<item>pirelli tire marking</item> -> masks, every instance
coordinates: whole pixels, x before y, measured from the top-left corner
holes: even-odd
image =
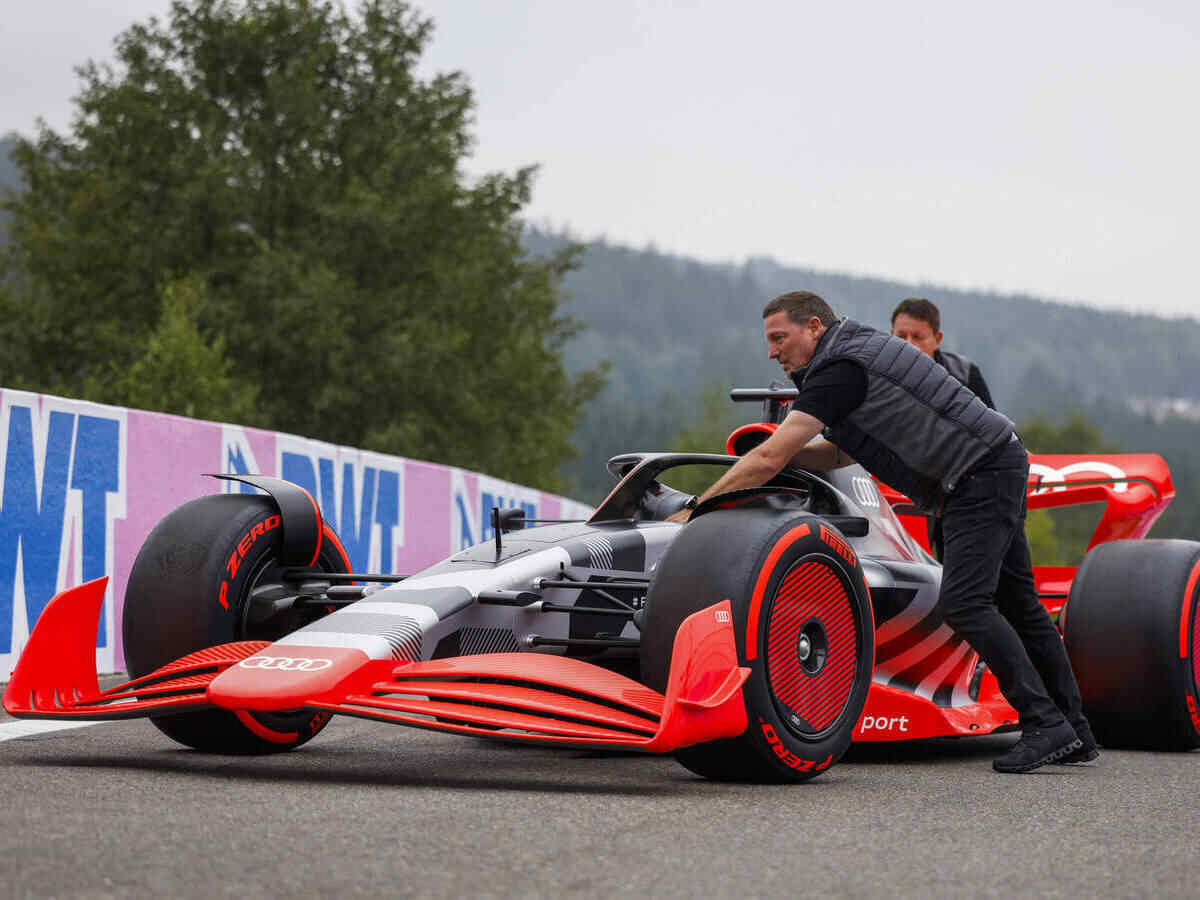
[[[225,610],[229,609],[228,593],[230,581],[236,578],[242,562],[259,538],[272,531],[280,525],[281,519],[280,515],[271,515],[254,525],[242,535],[225,565],[224,570],[228,576],[222,580],[218,593],[218,601]]]

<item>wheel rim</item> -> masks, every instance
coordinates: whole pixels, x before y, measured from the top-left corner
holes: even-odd
[[[815,677],[821,672],[828,657],[829,642],[823,626],[818,620],[812,619],[801,628],[796,650],[801,669],[808,676]]]
[[[286,567],[281,567],[274,552],[268,552],[257,563],[245,585],[240,620],[238,624],[238,639],[275,641],[328,614],[329,608],[312,607],[298,608],[289,605],[279,610],[274,609],[275,600],[285,601],[298,595],[298,584],[285,582],[283,575]],[[313,568],[313,579],[319,581],[319,573],[339,571],[339,567],[323,552]]]
[[[853,595],[842,572],[826,556],[807,556],[795,562],[782,578],[772,600],[766,624],[766,678],[777,709],[784,724],[801,739],[817,740],[835,728],[845,712],[854,687],[859,653],[857,619]]]

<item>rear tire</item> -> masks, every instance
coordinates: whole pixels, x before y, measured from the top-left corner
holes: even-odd
[[[1200,620],[1197,616],[1200,588],[1200,543],[1180,540],[1127,540],[1100,544],[1088,554],[1075,577],[1061,621],[1064,641],[1081,690],[1085,712],[1100,744],[1108,747],[1165,750],[1188,750],[1200,746],[1200,718],[1196,701],[1200,670]]]
[[[325,612],[287,612],[261,622],[251,619],[250,592],[281,580],[277,558],[283,540],[278,508],[268,496],[221,493],[198,498],[169,513],[149,534],[132,567],[125,597],[122,630],[126,666],[131,678],[141,677],[185,655],[215,645],[246,640],[275,640],[319,617]],[[239,754],[273,753],[300,746],[321,730],[330,718],[326,712],[234,713],[219,709],[150,718],[163,733],[182,744],[204,751]],[[313,568],[328,572],[346,572],[351,569],[343,547],[327,524],[322,535],[321,552]]]
[[[731,601],[739,662],[752,670],[743,690],[749,726],[741,736],[681,749],[675,753],[679,762],[694,773],[720,781],[804,782],[835,764],[848,748],[868,692],[874,659],[874,628],[868,590],[856,556],[839,532],[814,516],[756,506],[714,510],[689,523],[663,556],[648,596],[640,651],[643,682],[661,692],[665,690],[675,635],[684,617],[727,598]]]

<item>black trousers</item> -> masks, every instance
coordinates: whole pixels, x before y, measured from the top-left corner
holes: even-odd
[[[944,503],[943,527],[945,546],[939,603],[947,623],[977,651],[997,678],[1002,694],[1018,712],[1022,728],[1050,727],[1061,723],[1064,717],[1073,723],[1083,720],[1079,690],[1060,635],[1038,599],[1025,530],[1028,457],[1020,441],[1013,440],[963,480]]]

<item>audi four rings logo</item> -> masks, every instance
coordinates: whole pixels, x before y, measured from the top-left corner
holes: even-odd
[[[863,506],[879,508],[880,504],[879,496],[872,479],[856,476],[852,478],[852,490],[856,500]]]
[[[238,665],[243,668],[256,669],[265,669],[309,672],[322,670],[332,666],[332,661],[324,658],[300,658],[286,657],[254,656],[241,661]]]
[[[1069,480],[1069,476],[1087,472],[1118,481],[1112,487],[1114,493],[1122,493],[1129,489],[1126,472],[1113,464],[1096,460],[1089,460],[1071,463],[1059,469],[1044,464],[1030,462],[1030,473],[1041,478],[1042,482],[1064,482]],[[1038,488],[1033,493],[1038,494],[1065,491],[1067,486],[1061,485],[1050,488]]]

